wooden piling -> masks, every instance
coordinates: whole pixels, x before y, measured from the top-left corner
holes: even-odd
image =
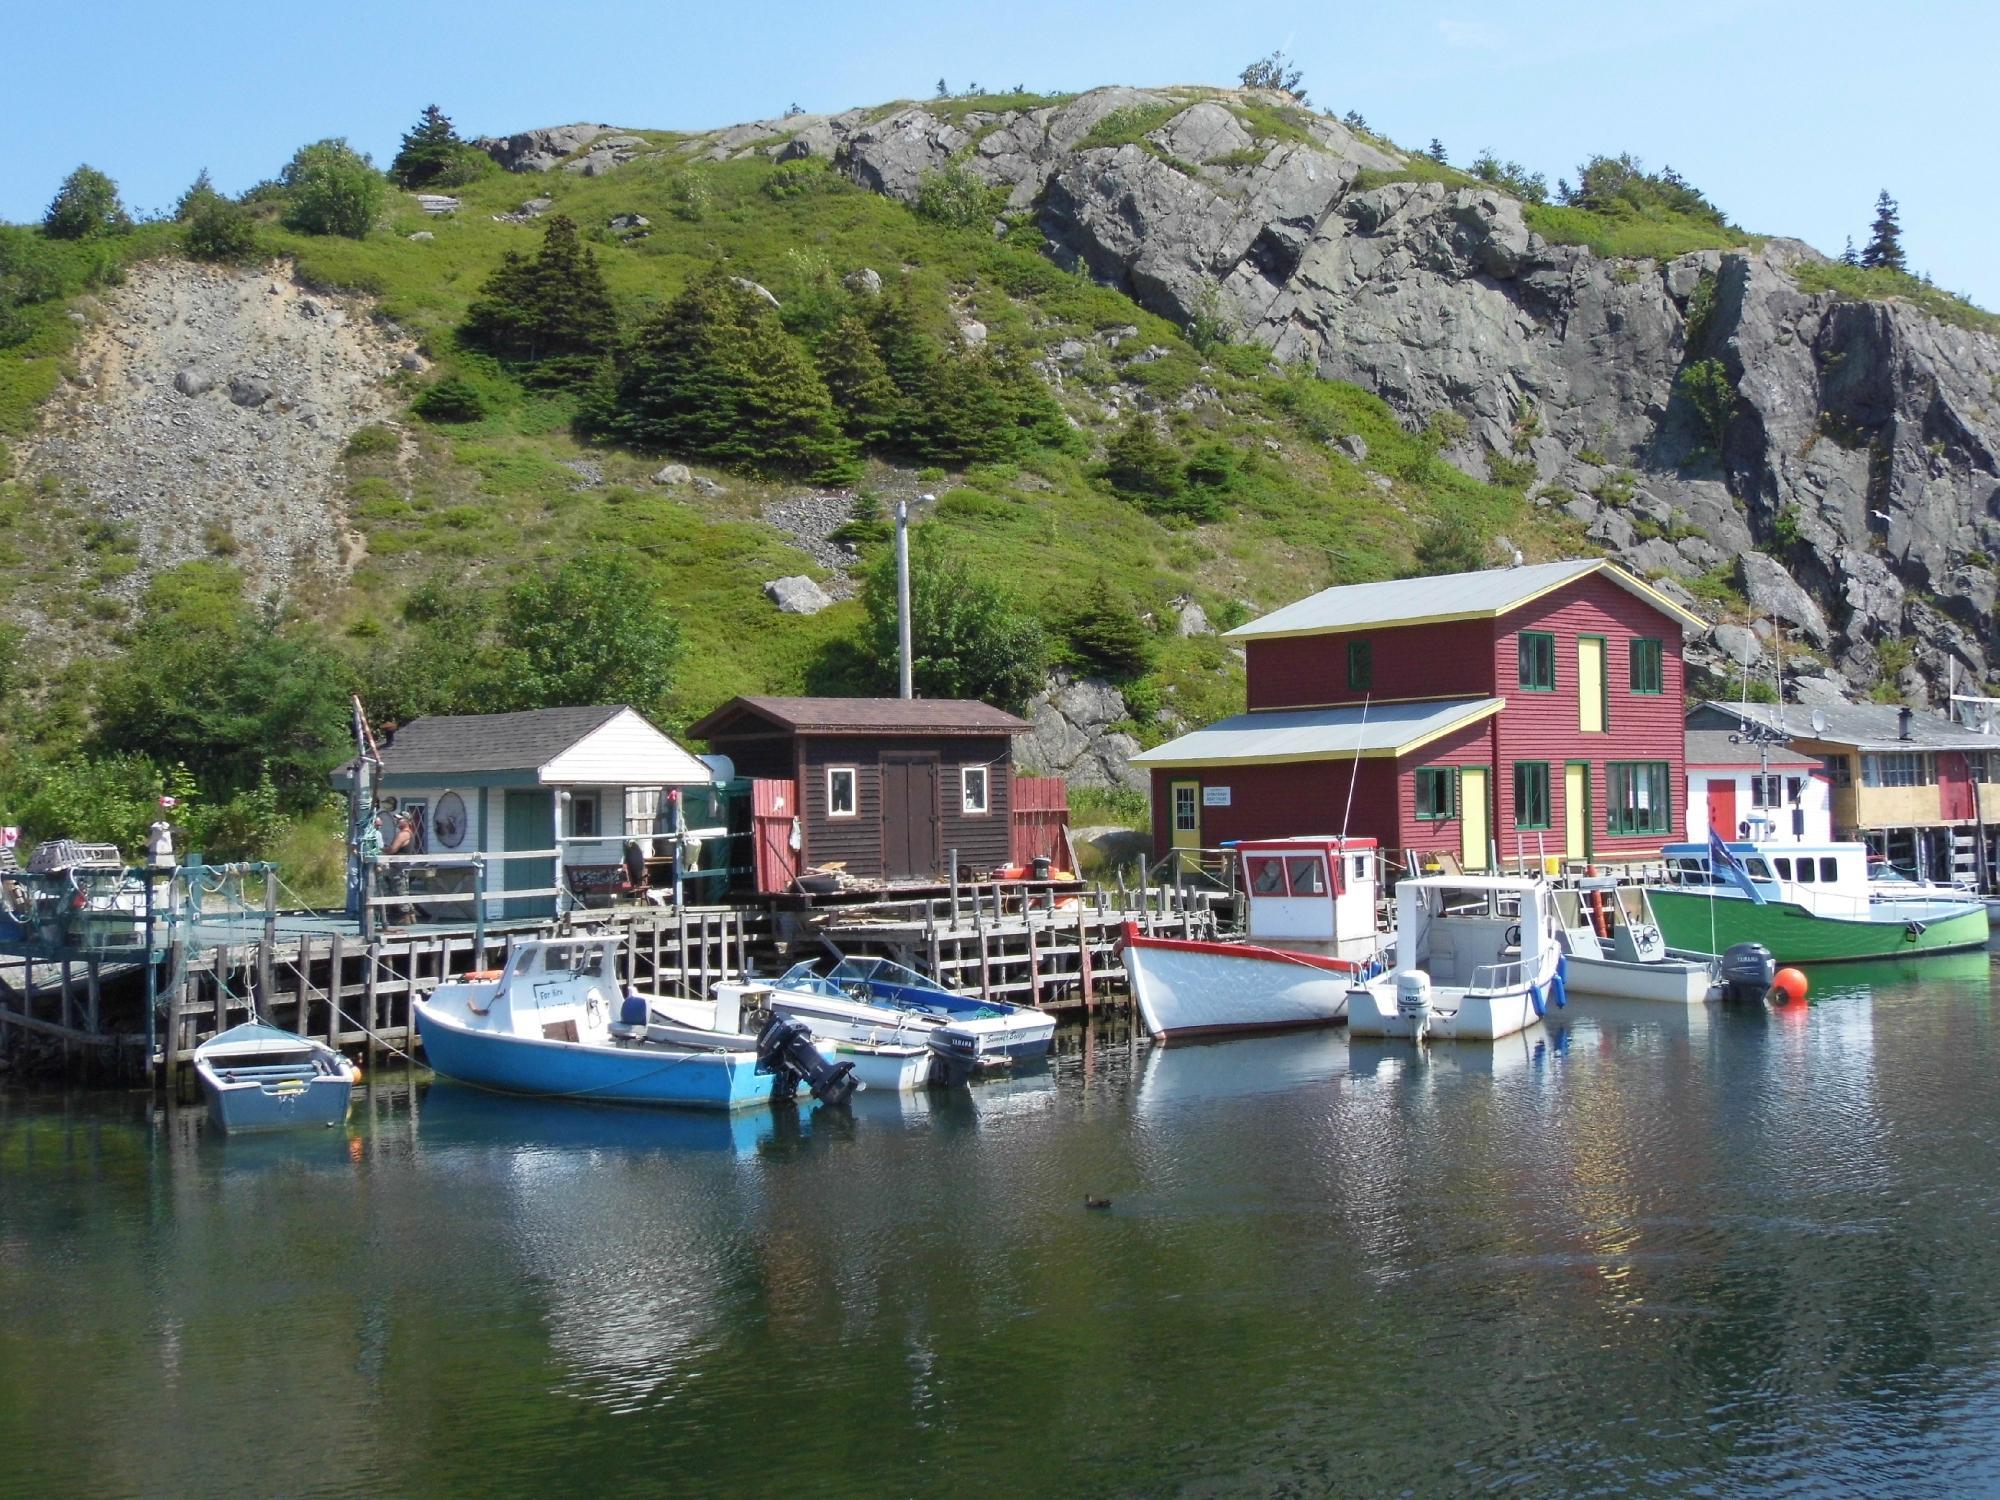
[[[379,1048],[377,1037],[380,1025],[379,1009],[379,984],[380,946],[371,942],[364,951],[365,963],[364,986],[365,1042],[368,1071],[372,1074],[379,1060]]]
[[[345,936],[336,931],[332,939],[328,976],[328,1011],[326,1041],[329,1046],[338,1047],[340,1033],[339,1020],[344,988]]]
[[[308,1034],[310,993],[311,944],[309,938],[301,934],[296,959],[296,1003],[295,1030],[297,1035],[304,1037]]]
[[[1041,981],[1038,948],[1032,912],[1024,910],[1023,917],[1026,934],[1029,990],[1029,1003],[1036,1008],[1041,1008]]]
[[[1094,992],[1087,905],[1079,898],[1077,905],[1077,929],[1079,945],[1079,978],[1081,997],[1087,1014],[1094,1012]]]
[[[988,935],[983,909],[975,898],[974,907],[974,922],[977,939],[980,994],[983,1001],[990,1001],[992,997]]]

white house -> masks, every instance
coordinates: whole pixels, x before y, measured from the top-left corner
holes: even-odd
[[[1821,762],[1778,744],[1762,750],[1747,739],[1735,740],[1727,730],[1687,730],[1686,735],[1686,838],[1693,842],[1705,841],[1712,828],[1726,839],[1751,838],[1768,841],[1822,843],[1832,840],[1830,781]]]
[[[556,884],[554,850],[560,850],[565,886],[582,898],[614,888],[626,839],[640,839],[650,855],[653,836],[673,830],[673,793],[713,783],[711,768],[628,706],[607,705],[480,715],[420,717],[382,737],[374,797],[415,815],[414,853],[451,857],[479,854],[487,858],[486,890],[547,892]],[[466,894],[472,889],[470,868],[447,859],[434,868],[411,870],[412,901],[422,906],[424,894]],[[546,917],[558,909],[554,895],[538,894],[505,899],[489,895],[488,917]],[[472,903],[434,902],[439,920],[470,920]],[[351,791],[351,763],[335,779]]]

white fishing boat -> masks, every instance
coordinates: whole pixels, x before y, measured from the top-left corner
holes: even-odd
[[[1721,996],[1716,965],[1712,958],[1678,957],[1670,954],[1643,887],[1619,885],[1609,877],[1590,877],[1552,892],[1559,924],[1559,937],[1566,957],[1565,982],[1568,994],[1698,1005]]]
[[[1354,981],[1379,970],[1389,938],[1377,930],[1376,905],[1379,853],[1373,838],[1296,837],[1239,843],[1246,911],[1245,934],[1240,940],[1212,941],[1144,935],[1133,922],[1125,925],[1123,947],[1130,988],[1145,1029],[1155,1038],[1170,1039],[1332,1024],[1343,1018]]]
[[[911,1028],[822,1021],[808,1027],[817,1051],[836,1062],[849,1062],[863,1090],[906,1092],[933,1085],[962,1081],[964,1073],[951,1070],[948,1060],[954,1049],[934,1031],[923,1033]],[[726,982],[716,985],[713,1001],[688,1000],[648,993],[637,996],[645,1005],[649,1022],[660,1022],[727,1035],[755,1045],[744,1025],[759,1031],[771,1013],[767,986]]]
[[[238,1133],[300,1127],[332,1127],[345,1122],[357,1070],[341,1053],[326,1044],[258,1022],[246,1022],[223,1031],[195,1048],[194,1068],[214,1119],[225,1132]]]
[[[1404,879],[1397,887],[1397,930],[1394,969],[1355,985],[1348,994],[1348,1020],[1350,1035],[1486,1041],[1511,1035],[1539,1022],[1547,1010],[1565,1004],[1564,961],[1550,887],[1538,877],[1450,875]]]

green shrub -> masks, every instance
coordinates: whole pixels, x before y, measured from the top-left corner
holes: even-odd
[[[306,233],[361,239],[368,233],[379,216],[388,186],[367,155],[353,151],[342,138],[330,138],[302,147],[281,172],[280,181],[290,199],[285,222],[291,227]]]
[[[1462,511],[1454,509],[1433,517],[1415,548],[1416,572],[1422,576],[1451,574],[1480,570],[1487,566],[1491,544],[1473,519]]]
[[[1162,438],[1157,422],[1147,414],[1134,411],[1127,418],[1109,442],[1101,475],[1116,494],[1150,509],[1172,507],[1182,498],[1186,483],[1183,461],[1176,447]]]
[[[219,195],[212,193],[192,206],[185,223],[184,242],[187,253],[196,259],[214,262],[244,261],[255,258],[258,252],[258,239],[255,221],[249,210]]]
[[[705,172],[696,168],[688,168],[676,173],[667,180],[665,191],[673,216],[687,222],[699,222],[706,216],[712,201],[712,190]]]
[[[923,217],[939,224],[958,228],[975,227],[991,219],[997,210],[996,193],[961,163],[953,162],[943,168],[925,171],[920,178],[916,211]]]
[[[482,420],[489,414],[488,402],[480,389],[459,376],[447,376],[426,389],[412,402],[411,411],[428,422],[444,424],[470,423]]]
[[[393,454],[398,450],[400,443],[398,435],[393,429],[381,424],[368,424],[356,430],[348,440],[345,451],[348,458],[363,458]]]
[[[1831,262],[1803,262],[1792,268],[1792,276],[1802,291],[1813,293],[1830,292],[1844,298],[1863,300],[1903,300],[1954,326],[1974,331],[2000,334],[2000,317],[1971,303],[1968,299],[1939,289],[1904,271]]]
[[[1487,455],[1486,462],[1489,482],[1499,488],[1523,491],[1533,484],[1539,474],[1533,458],[1521,457],[1491,452]]]
[[[930,525],[912,531],[910,558],[912,673],[917,692],[925,697],[979,699],[1016,712],[1045,684],[1049,652],[1048,640],[1037,620],[958,552]],[[864,589],[878,682],[885,687],[897,669],[896,571],[893,554],[887,552],[870,571]]]
[[[761,190],[772,199],[782,201],[810,196],[830,186],[832,181],[822,160],[815,158],[804,158],[778,164],[761,184]]]
[[[44,232],[52,239],[77,240],[128,229],[131,221],[119,198],[116,185],[107,175],[85,164],[78,167],[65,179],[46,212],[43,223]]]
[[[1711,358],[1697,361],[1683,368],[1677,380],[1677,388],[1690,403],[1699,417],[1709,448],[1720,456],[1729,423],[1733,416],[1737,402],[1736,390],[1725,365],[1719,360]]]
[[[1096,123],[1075,149],[1082,150],[1119,147],[1123,145],[1141,143],[1144,137],[1170,120],[1186,106],[1169,101],[1155,104],[1133,105],[1113,110]]]

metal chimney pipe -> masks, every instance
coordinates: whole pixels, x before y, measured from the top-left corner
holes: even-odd
[[[896,515],[895,551],[896,555],[899,665],[899,697],[906,700],[913,698],[909,547],[908,538],[908,501],[898,500]]]
[[[1913,710],[1907,706],[1900,708],[1898,720],[1898,740],[1908,741],[1911,737],[1912,732]]]

